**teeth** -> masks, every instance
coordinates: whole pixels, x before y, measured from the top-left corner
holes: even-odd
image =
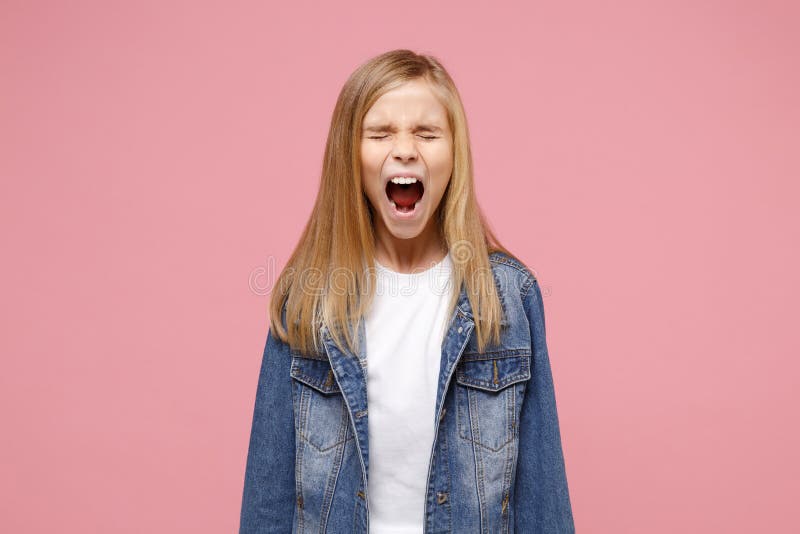
[[[413,177],[395,177],[391,179],[391,182],[397,184],[409,184],[416,183],[417,179]]]

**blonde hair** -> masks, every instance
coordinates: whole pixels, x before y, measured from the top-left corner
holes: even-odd
[[[371,209],[362,185],[360,154],[363,118],[374,102],[385,93],[410,80],[425,79],[446,109],[453,138],[453,172],[436,214],[440,230],[453,261],[453,291],[448,316],[453,313],[463,283],[474,315],[478,349],[481,353],[490,340],[499,344],[502,310],[488,256],[495,251],[509,252],[499,243],[482,214],[475,195],[472,158],[466,117],[460,96],[452,79],[438,60],[432,56],[399,49],[381,54],[360,65],[351,75],[340,92],[333,112],[326,144],[319,188],[312,212],[297,245],[277,280],[270,301],[271,328],[274,335],[300,353],[321,352],[319,329],[324,324],[341,350],[345,344],[356,354],[358,350],[357,328],[374,297],[375,239]],[[285,328],[281,317],[284,306],[287,320]]]

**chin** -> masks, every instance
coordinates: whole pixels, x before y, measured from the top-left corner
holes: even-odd
[[[412,239],[421,235],[427,223],[427,220],[419,221],[404,224],[396,221],[384,219],[384,224],[389,233],[394,237],[398,239]]]
[[[387,226],[390,234],[397,239],[412,239],[418,237],[422,233],[421,229],[413,228],[399,228],[391,226]]]

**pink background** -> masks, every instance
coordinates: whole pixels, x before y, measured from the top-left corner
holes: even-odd
[[[800,11],[795,2],[491,2],[491,9],[461,2],[343,3],[303,2],[38,2],[5,0],[0,8],[0,151],[3,270],[0,527],[3,532],[228,533],[236,532],[254,396],[267,325],[267,292],[298,238],[313,204],[331,112],[340,87],[360,61],[399,46],[435,54],[448,66],[463,95],[470,122],[480,201],[505,244],[534,267],[544,290],[548,336],[577,531],[596,533],[798,532],[800,524],[794,509],[800,489],[798,414],[798,241]]]

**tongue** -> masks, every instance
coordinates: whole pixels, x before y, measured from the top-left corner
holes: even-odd
[[[389,181],[387,188],[387,193],[390,199],[394,201],[397,207],[407,208],[412,208],[417,201],[422,197],[422,190],[420,182],[418,182],[411,184],[395,184]]]

